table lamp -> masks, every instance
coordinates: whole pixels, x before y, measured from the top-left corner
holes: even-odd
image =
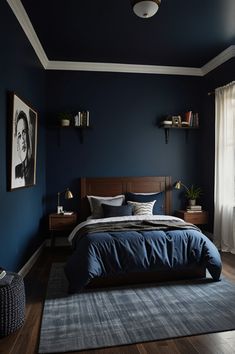
[[[63,194],[64,194],[65,199],[71,199],[73,198],[73,194],[72,193],[69,189],[68,187],[66,190],[62,192],[58,192],[57,195],[57,214],[62,214],[64,213],[63,208],[64,207],[60,205],[60,195]]]

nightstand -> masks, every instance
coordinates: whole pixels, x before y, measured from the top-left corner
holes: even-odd
[[[208,223],[208,213],[207,211],[197,212],[188,212],[184,210],[179,210],[175,212],[175,214],[176,216],[182,219],[186,222],[188,222],[197,225],[203,225]]]
[[[73,229],[77,224],[77,213],[74,213],[70,215],[66,215],[62,214],[53,213],[49,215],[49,229],[51,232],[51,245],[53,248],[54,244],[54,233],[57,232],[66,232],[68,233],[73,230]]]

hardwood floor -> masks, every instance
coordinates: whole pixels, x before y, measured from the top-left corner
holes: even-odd
[[[0,354],[30,354],[37,353],[38,349],[40,326],[43,306],[43,302],[45,295],[50,267],[53,262],[64,262],[69,254],[69,249],[65,247],[59,247],[54,249],[48,248],[44,249],[43,253],[30,272],[25,278],[26,297],[27,301],[26,310],[26,318],[24,326],[19,330],[13,334],[7,337],[0,339]],[[148,353],[153,354],[192,354],[196,353],[217,354],[228,354],[235,353],[235,331],[226,331],[228,332],[216,333],[161,341],[142,343],[131,345],[97,350],[79,351],[80,354],[138,354],[144,354]],[[235,255],[222,253],[223,267],[223,274],[232,281],[235,282]]]

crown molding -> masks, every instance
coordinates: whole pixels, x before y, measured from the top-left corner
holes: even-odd
[[[41,63],[45,70],[48,64],[48,59],[46,54],[39,40],[37,35],[27,14],[20,0],[6,0],[16,17],[19,23],[23,29],[28,39],[31,44]]]
[[[235,45],[231,45],[226,49],[203,66],[201,68],[203,75],[204,76],[213,70],[227,61],[235,57]]]
[[[6,0],[24,31],[44,69],[49,70],[87,71],[128,73],[151,74],[177,75],[190,76],[204,76],[228,60],[235,57],[235,45],[232,45],[200,68],[188,67],[163,66],[149,65],[128,64],[91,62],[49,61],[45,52],[40,42],[29,18],[20,0]]]
[[[176,75],[203,76],[201,69],[198,68],[184,67],[164,66],[148,65],[109,63],[89,62],[80,62],[58,61],[49,61],[46,69],[49,70],[87,71],[106,72],[134,73],[149,74],[157,74]]]

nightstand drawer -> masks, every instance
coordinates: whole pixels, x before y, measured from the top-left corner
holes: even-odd
[[[196,225],[200,225],[207,224],[208,222],[208,213],[207,211],[197,212],[192,212],[192,213],[182,210],[178,210],[180,211],[176,211],[176,216],[182,219],[186,222],[188,222]]]
[[[71,230],[76,226],[77,222],[77,214],[67,215],[51,214],[49,217],[49,230],[54,231],[62,231]]]

